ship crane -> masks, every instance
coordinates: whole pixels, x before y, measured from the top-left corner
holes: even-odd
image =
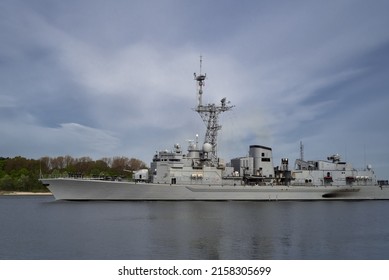
[[[205,85],[206,74],[201,74],[202,68],[202,58],[200,55],[200,74],[198,75],[194,72],[194,79],[196,80],[198,87],[197,98],[198,96],[198,102],[197,106],[194,110],[198,112],[206,126],[207,130],[206,131],[203,147],[204,153],[204,160],[208,160],[211,166],[218,166],[217,147],[217,136],[218,132],[223,127],[219,123],[219,115],[223,112],[225,112],[230,110],[235,106],[227,105],[231,102],[227,102],[225,97],[221,100],[220,105],[211,104],[203,105],[202,102],[203,88]]]

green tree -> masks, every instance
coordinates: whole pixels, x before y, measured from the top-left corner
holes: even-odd
[[[15,189],[15,185],[13,180],[11,176],[7,174],[1,178],[0,181],[0,189],[4,191],[11,191]]]

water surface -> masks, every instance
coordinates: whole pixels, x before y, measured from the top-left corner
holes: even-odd
[[[100,202],[96,201],[84,202],[54,201],[52,196],[1,196],[0,201],[0,259],[277,259],[389,259],[389,201],[319,201],[297,202],[283,201],[259,202],[226,201],[220,202],[173,201],[165,202]]]

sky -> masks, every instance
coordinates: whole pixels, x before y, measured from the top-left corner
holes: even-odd
[[[45,156],[88,156],[96,160],[103,157],[122,156],[137,158],[149,164],[155,151],[173,148],[176,142],[184,148],[198,133],[202,142],[206,128],[200,117],[193,109],[197,105],[196,86],[192,73],[199,72],[199,56],[203,57],[202,71],[207,74],[202,103],[218,103],[225,96],[236,107],[220,116],[220,123],[223,127],[218,136],[218,155],[226,160],[248,154],[249,145],[272,146],[275,165],[285,156],[292,161],[300,157],[300,140],[304,146],[304,159],[325,159],[336,152],[358,169],[371,164],[380,179],[389,179],[389,31],[389,1],[333,1],[197,0],[162,0],[158,1],[130,0],[67,0],[0,0],[0,156],[38,158]]]

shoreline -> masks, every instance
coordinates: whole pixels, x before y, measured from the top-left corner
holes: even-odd
[[[0,196],[43,196],[52,195],[52,193],[50,192],[27,192],[9,191],[0,191]]]

